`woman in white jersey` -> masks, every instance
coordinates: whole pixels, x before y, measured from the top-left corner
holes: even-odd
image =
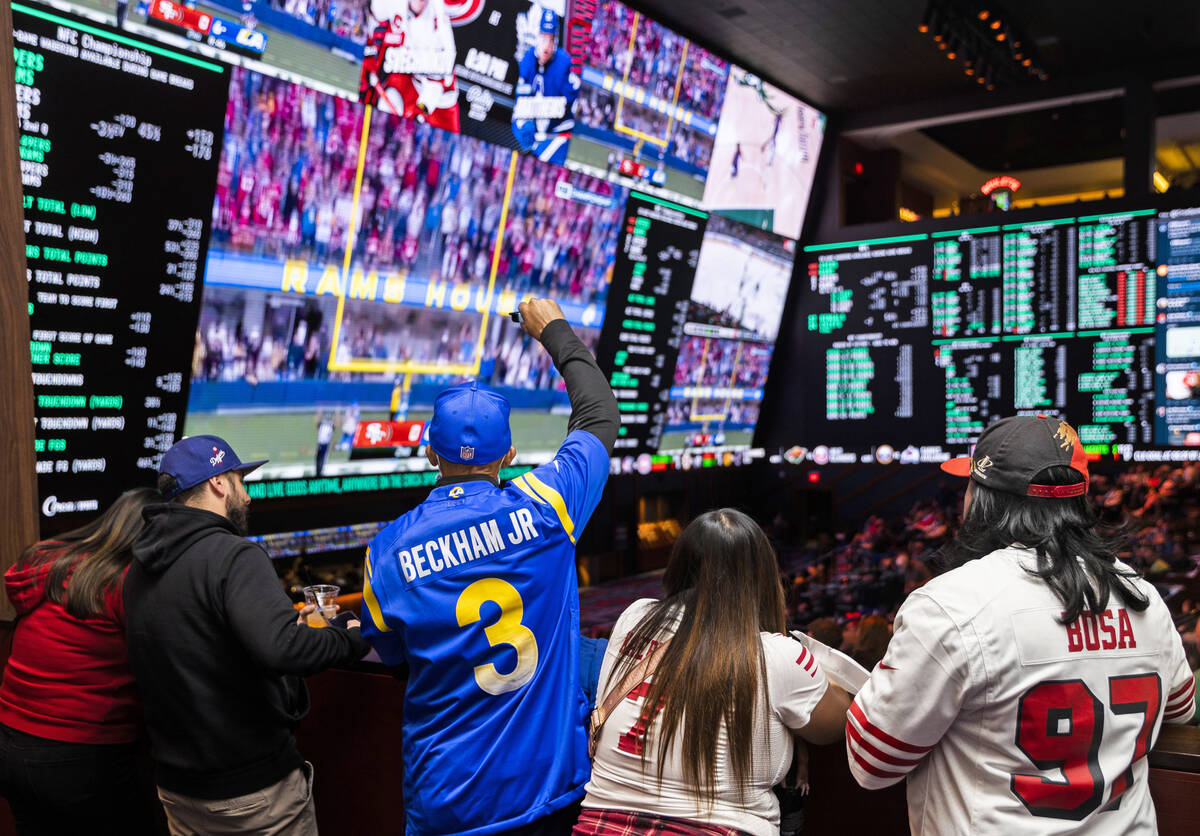
[[[779,833],[779,806],[771,787],[783,780],[793,759],[793,734],[814,743],[831,743],[840,738],[850,697],[830,683],[804,646],[785,636],[784,598],[774,554],[761,529],[741,511],[724,509],[706,513],[691,523],[676,542],[663,581],[665,600],[638,600],[618,619],[602,666],[599,695],[612,696],[611,708],[597,734],[593,771],[575,835],[616,833],[745,834],[772,836]]]
[[[983,433],[971,457],[944,463],[945,471],[969,478],[961,530],[950,550],[952,569],[913,593],[900,608],[889,649],[851,705],[846,731],[849,765],[858,782],[869,789],[888,786],[908,777],[909,821],[913,834],[1129,835],[1157,833],[1146,758],[1163,722],[1184,723],[1192,715],[1195,686],[1170,615],[1155,589],[1115,558],[1116,544],[1102,533],[1087,498],[1088,473],[1085,454],[1074,428],[1056,418],[1024,416],[998,420]]]

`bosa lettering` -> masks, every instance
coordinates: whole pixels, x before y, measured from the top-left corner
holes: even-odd
[[[1130,619],[1125,608],[1117,608],[1098,613],[1085,612],[1074,622],[1066,626],[1067,644],[1068,652],[1094,651],[1098,650],[1133,649],[1137,647]]]

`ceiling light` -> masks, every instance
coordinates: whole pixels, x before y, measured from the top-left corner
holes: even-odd
[[[990,14],[989,10],[985,8],[980,10],[977,15],[978,19],[981,21],[987,20]]]
[[[1000,29],[1002,25],[1002,21],[998,18],[993,19],[989,27],[994,30]]]
[[[964,71],[967,76],[972,76],[976,73],[973,67],[967,66]]]
[[[918,31],[922,33],[928,33],[930,30],[932,19],[935,13],[932,2],[927,4],[924,14],[918,26]]]
[[[1032,62],[1030,58],[1026,57],[1021,63],[1023,67],[1030,67]]]
[[[995,34],[995,40],[998,42],[1002,42],[1007,38],[1006,32],[1002,31]]]
[[[1160,193],[1166,192],[1170,186],[1170,182],[1160,171],[1156,170],[1153,173],[1153,184],[1155,189]]]

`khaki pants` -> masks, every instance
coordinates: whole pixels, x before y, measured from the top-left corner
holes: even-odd
[[[171,836],[217,836],[221,834],[257,834],[261,836],[317,836],[318,831],[312,794],[313,766],[306,762],[303,768],[295,770],[279,782],[258,791],[233,798],[214,800],[191,798],[158,787],[158,794],[166,813]]]

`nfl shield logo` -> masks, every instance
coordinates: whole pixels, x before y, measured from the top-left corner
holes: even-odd
[[[470,446],[460,446],[460,458],[464,461],[471,461],[474,456],[474,448]]]

